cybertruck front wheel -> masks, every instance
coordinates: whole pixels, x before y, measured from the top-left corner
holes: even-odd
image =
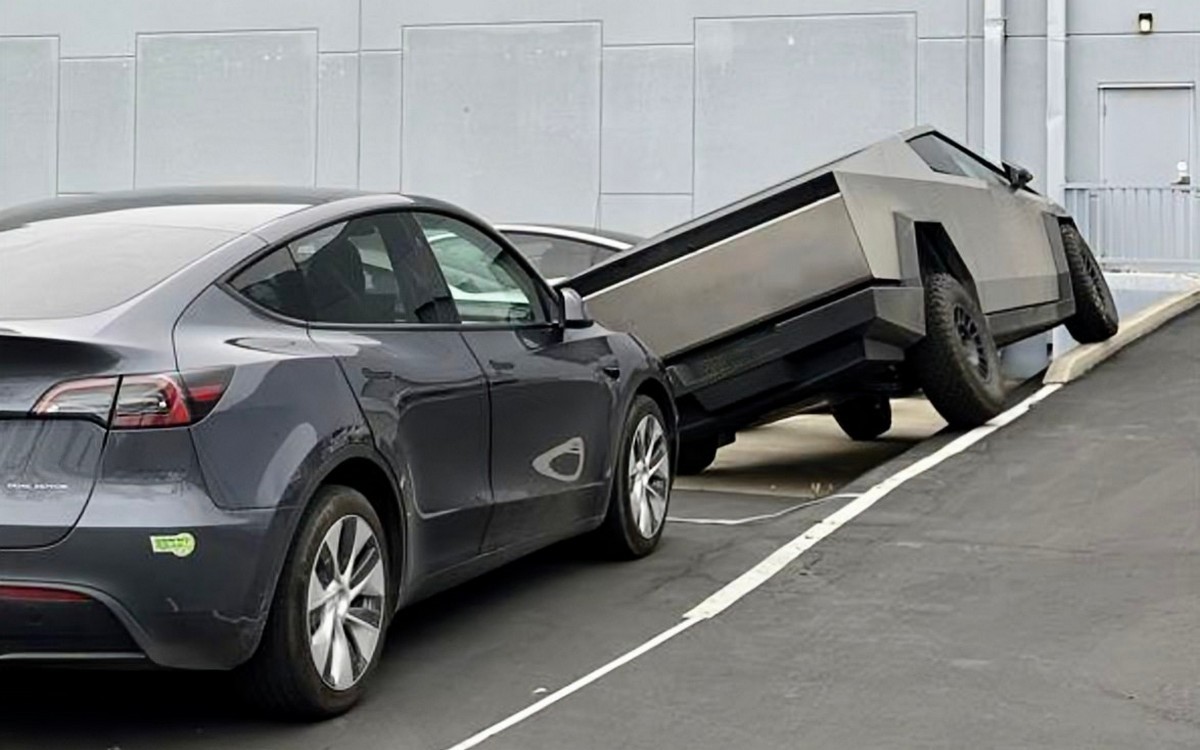
[[[598,533],[602,548],[613,556],[625,558],[640,558],[652,552],[660,540],[665,524],[672,482],[672,444],[661,409],[653,400],[645,396],[637,396],[626,418],[617,459],[612,493],[606,518]]]
[[[362,697],[366,681],[378,663],[391,607],[388,552],[381,523],[371,504],[358,491],[342,486],[321,487],[298,531],[283,570],[258,652],[245,667],[248,687],[253,698],[275,713],[295,718],[318,719],[344,713]]]
[[[932,405],[951,426],[962,428],[978,426],[1000,413],[1004,400],[998,352],[984,316],[976,301],[957,279],[948,274],[931,274],[924,280],[926,335],[910,352],[910,359],[919,384]]]
[[[1091,250],[1075,226],[1069,223],[1062,226],[1062,237],[1076,308],[1075,314],[1065,321],[1065,325],[1074,339],[1080,343],[1095,343],[1109,339],[1118,331],[1119,319],[1115,304],[1106,280]]]
[[[831,412],[838,425],[853,441],[868,441],[876,439],[891,428],[892,420],[892,412],[889,399],[885,396],[877,394],[863,394],[834,404],[831,408]]]

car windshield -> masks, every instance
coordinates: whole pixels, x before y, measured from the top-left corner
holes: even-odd
[[[618,251],[602,246],[560,237],[528,233],[509,232],[505,235],[545,278],[554,280],[569,277],[581,272],[611,257]]]
[[[136,225],[97,222],[86,217],[72,217],[25,224],[0,232],[0,319],[74,318],[106,310],[142,293],[237,235],[233,233],[210,229]]]

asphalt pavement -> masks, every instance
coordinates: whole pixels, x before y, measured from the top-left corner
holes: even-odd
[[[937,748],[1200,748],[1200,315],[1174,322],[1038,405],[1028,415],[897,489],[731,608],[480,745],[485,748]],[[109,748],[448,748],[674,625],[683,613],[847,501],[837,496],[768,521],[726,526],[674,523],[658,553],[638,563],[595,560],[578,544],[564,543],[400,614],[368,700],[346,717],[314,726],[262,721],[232,697],[228,678],[220,675],[45,671],[8,673],[0,686],[0,747]],[[677,492],[674,516],[733,519],[779,512],[808,495],[702,489]],[[871,469],[838,492],[860,492],[946,442],[941,434]]]

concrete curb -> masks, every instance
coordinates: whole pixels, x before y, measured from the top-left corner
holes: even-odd
[[[1165,299],[1140,311],[1127,321],[1122,321],[1117,334],[1110,339],[1101,343],[1080,345],[1052,362],[1043,380],[1044,384],[1065,384],[1077,379],[1130,344],[1144,337],[1168,322],[1200,305],[1200,285],[1196,287]]]

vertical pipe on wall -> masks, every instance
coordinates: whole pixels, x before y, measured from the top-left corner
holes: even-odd
[[[984,33],[984,153],[990,159],[998,162],[1003,158],[1003,91],[1004,57],[1006,27],[1005,10],[1005,0],[985,0]]]
[[[1047,161],[1044,183],[1049,197],[1062,205],[1065,199],[1066,171],[1066,53],[1067,43],[1066,26],[1067,0],[1047,0],[1047,56],[1046,115]]]

